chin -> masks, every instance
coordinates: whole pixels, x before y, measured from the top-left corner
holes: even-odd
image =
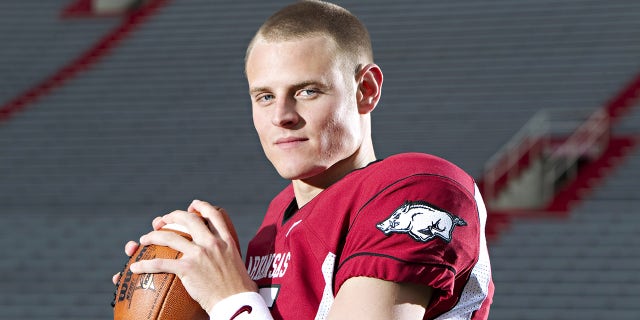
[[[288,165],[284,167],[276,167],[279,174],[282,178],[289,180],[300,180],[312,177],[317,175],[321,173],[327,169],[320,166],[302,166]]]

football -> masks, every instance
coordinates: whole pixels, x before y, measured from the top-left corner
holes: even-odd
[[[126,264],[118,282],[113,303],[114,320],[186,320],[209,319],[207,314],[196,301],[191,298],[176,275],[164,273],[150,274],[135,274],[130,271],[130,265],[136,261],[156,258],[177,259],[183,254],[166,246],[148,245],[150,246],[140,246],[136,252],[130,257]],[[181,226],[175,225],[167,225],[162,229],[173,231],[190,240],[190,235],[181,231]]]

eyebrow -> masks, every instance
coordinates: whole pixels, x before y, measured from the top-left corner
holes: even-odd
[[[256,87],[249,90],[249,94],[252,95],[256,93],[267,91],[270,91],[270,88],[266,87]]]

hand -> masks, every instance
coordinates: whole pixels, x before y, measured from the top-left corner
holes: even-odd
[[[176,211],[153,220],[153,231],[140,238],[140,245],[148,245],[152,244],[170,247],[183,253],[182,257],[176,260],[168,259],[161,259],[143,260],[132,264],[130,268],[135,273],[174,273],[180,278],[188,293],[201,305],[204,310],[209,311],[218,302],[227,297],[240,292],[257,291],[257,286],[248,275],[238,248],[236,232],[224,210],[202,201],[194,200],[186,211]],[[185,227],[194,240],[191,241],[175,233],[160,230],[165,224],[176,223]],[[125,247],[125,252],[130,256],[137,248],[136,242],[129,242]],[[199,212],[204,219],[197,216],[194,212]]]
[[[135,253],[139,246],[138,242],[133,241],[129,241],[125,246],[125,254],[129,257],[130,257]],[[113,284],[117,286],[121,275],[121,272],[119,272],[114,275],[113,274],[112,280]]]

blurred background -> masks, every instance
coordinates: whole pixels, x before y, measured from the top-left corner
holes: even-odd
[[[271,198],[286,184],[265,159],[253,128],[243,64],[246,45],[264,19],[289,1],[157,0],[17,0],[0,2],[0,197],[0,251],[0,319],[111,319],[112,277],[124,264],[123,244],[149,231],[151,218],[186,206],[196,197],[227,208],[238,230],[243,248],[254,233]],[[490,319],[640,319],[640,249],[640,153],[636,147],[640,134],[640,40],[640,2],[624,0],[599,1],[583,0],[335,1],[360,17],[370,30],[377,61],[385,75],[382,100],[373,115],[374,140],[379,158],[406,151],[430,152],[455,163],[477,178],[489,207],[488,234],[496,292]]]

